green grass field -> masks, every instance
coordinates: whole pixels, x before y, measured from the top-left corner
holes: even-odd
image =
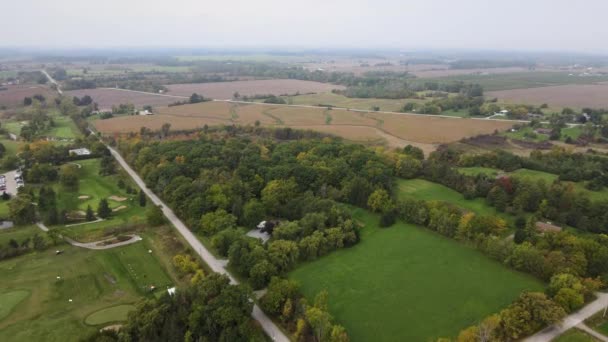
[[[476,176],[480,174],[483,174],[490,177],[494,177],[498,175],[501,171],[497,169],[492,168],[480,167],[461,167],[457,169],[461,173],[468,176]]]
[[[44,133],[44,135],[53,137],[57,138],[70,139],[74,139],[80,135],[79,131],[71,118],[64,116],[54,116],[53,119],[55,126],[48,131]]]
[[[7,317],[11,312],[18,304],[29,296],[30,292],[26,290],[15,290],[10,292],[0,293],[0,321]]]
[[[93,210],[97,210],[100,199],[107,198],[111,209],[115,209],[122,206],[127,207],[116,212],[107,220],[100,222],[68,227],[58,226],[63,233],[79,241],[91,241],[96,240],[106,235],[107,229],[125,225],[142,223],[145,219],[145,208],[139,206],[137,194],[127,194],[125,190],[118,187],[118,179],[122,177],[126,184],[131,184],[131,179],[119,175],[105,176],[99,176],[100,164],[100,159],[89,159],[76,162],[82,167],[79,169],[80,175],[79,188],[78,192],[66,191],[60,184],[55,184],[55,190],[58,196],[58,207],[64,209],[85,211],[89,204]],[[108,198],[112,196],[127,198],[123,201],[116,201]],[[86,199],[79,199],[79,196],[90,196]]]
[[[530,88],[557,85],[572,84],[589,84],[608,81],[608,76],[591,76],[587,77],[569,76],[569,72],[555,72],[536,71],[532,72],[524,72],[497,74],[481,75],[472,75],[474,74],[443,77],[434,80],[455,81],[461,81],[481,84],[485,91],[492,91],[513,89],[522,88]],[[418,82],[424,82],[426,79],[419,79]]]
[[[129,312],[134,310],[136,306],[130,305],[119,305],[117,306],[111,307],[99,310],[86,317],[85,322],[88,325],[98,325],[110,323],[115,322],[125,321],[127,318]]]
[[[601,310],[585,321],[585,322],[588,326],[600,333],[607,336],[608,338],[608,315],[604,317],[604,312],[605,311]]]
[[[572,328],[551,342],[597,342],[598,340],[586,333],[576,328]]]
[[[544,180],[548,186],[558,179],[558,175],[553,174],[545,172],[526,169],[520,169],[510,173],[514,177],[519,177],[528,179],[533,180]],[[581,192],[589,196],[591,200],[599,201],[608,199],[608,189],[605,188],[599,191],[592,191],[586,188],[584,182],[565,182],[573,185],[575,191]]]
[[[398,196],[402,198],[408,197],[420,200],[424,200],[431,201],[431,200],[448,202],[467,210],[471,211],[479,215],[496,215],[510,222],[513,220],[512,216],[499,212],[495,208],[488,205],[483,198],[478,198],[470,200],[465,199],[463,195],[454,190],[440,184],[435,183],[420,179],[413,179],[409,180],[399,179],[397,184],[398,186]]]
[[[149,290],[150,284],[157,287],[156,293],[163,291],[173,283],[156,258],[156,249],[146,240],[132,245],[101,251],[94,251],[63,245],[56,248],[63,250],[64,254],[54,255],[55,247],[43,252],[33,253],[0,262],[0,290],[0,307],[12,305],[12,312],[4,319],[0,318],[0,341],[55,341],[78,340],[99,328],[85,324],[85,318],[93,316],[97,320],[90,324],[101,323],[109,312],[100,310],[131,304],[145,296],[154,296]],[[14,291],[27,291],[30,296],[15,305]],[[114,311],[115,321],[124,318]],[[7,300],[1,293],[12,293]],[[153,253],[148,253],[148,249],[153,249]]]
[[[316,261],[304,264],[289,274],[290,278],[297,280],[301,284],[303,293],[309,298],[325,288],[329,293],[329,307],[336,320],[347,328],[352,341],[429,341],[441,336],[454,337],[462,329],[507,306],[524,290],[541,291],[544,285],[529,276],[510,270],[472,249],[425,229],[400,222],[387,229],[378,228],[378,217],[362,209],[353,209],[354,218],[366,225],[362,230],[360,243],[354,247],[334,252]]]
[[[8,229],[4,229],[0,230],[0,245],[7,245],[10,240],[14,239],[19,242],[23,241],[27,238],[31,238],[35,234],[37,233],[42,236],[47,235],[42,231],[35,225],[29,226],[21,226]]]
[[[525,127],[520,129],[515,132],[506,131],[500,134],[509,138],[514,139],[526,141],[541,142],[549,140],[549,135],[535,133],[533,127]]]

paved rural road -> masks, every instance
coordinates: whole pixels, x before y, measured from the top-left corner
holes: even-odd
[[[584,307],[580,310],[568,316],[560,323],[547,328],[523,340],[525,342],[547,342],[551,341],[568,330],[582,323],[586,319],[608,306],[608,293],[597,293],[597,299]]]
[[[46,76],[50,83],[54,84],[56,87],[57,92],[61,95],[63,95],[63,91],[61,90],[60,86],[56,80],[55,80],[48,74],[46,70],[42,69],[41,72]]]
[[[109,146],[107,146],[111,153],[123,168],[133,179],[136,183],[152,201],[156,205],[160,205],[164,214],[167,218],[190,245],[194,249],[214,272],[227,275],[233,284],[238,284],[237,280],[225,269],[226,261],[220,260],[214,257],[199,241],[179,218],[175,215],[173,211],[158,198],[152,191],[148,189],[143,181],[139,176],[128,164],[117,151]],[[258,321],[264,330],[274,341],[289,342],[288,338],[256,304],[253,306],[252,317]]]

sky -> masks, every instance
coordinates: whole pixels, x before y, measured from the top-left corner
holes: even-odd
[[[105,0],[101,1],[81,0],[1,0],[0,21],[0,47],[81,48],[136,47],[227,47],[238,48],[257,47],[332,48],[405,48],[565,51],[593,53],[608,52],[608,26],[605,22],[605,16],[608,11],[608,0],[323,0],[161,0]]]

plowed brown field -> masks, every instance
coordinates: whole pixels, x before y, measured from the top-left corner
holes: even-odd
[[[146,116],[129,116],[95,121],[95,127],[104,134],[138,132],[143,126],[157,131],[165,123],[170,123],[173,130],[197,129],[205,125],[236,124],[252,124],[258,121],[264,126],[282,127],[287,126],[297,128],[317,130],[337,135],[352,141],[369,142],[385,141],[388,145],[397,147],[411,143],[420,144],[429,148],[441,143],[449,143],[463,138],[510,128],[514,123],[504,121],[446,118],[419,115],[355,112],[337,109],[329,110],[322,108],[309,108],[256,104],[239,104],[224,102],[208,102],[200,104],[161,108],[158,115]]]
[[[165,85],[169,90],[168,94],[187,96],[197,93],[209,98],[218,99],[231,99],[236,91],[242,96],[264,95],[271,94],[275,95],[301,93],[301,94],[312,93],[329,92],[334,89],[344,89],[343,86],[310,81],[287,79],[273,79],[269,80],[262,80],[240,81],[191,84],[179,84]]]

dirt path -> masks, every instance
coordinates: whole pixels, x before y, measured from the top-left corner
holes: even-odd
[[[549,342],[556,338],[568,330],[581,324],[585,320],[601,310],[602,310],[608,306],[608,293],[597,293],[597,299],[587,305],[578,311],[564,318],[560,324],[553,325],[523,340],[525,342]]]
[[[113,238],[97,241],[86,243],[81,243],[71,239],[67,237],[64,237],[65,240],[72,245],[77,247],[89,249],[94,250],[104,250],[131,244],[141,241],[143,239],[138,235],[133,234],[128,236],[132,237],[128,240],[106,245],[101,244],[107,241],[113,240],[116,238]]]
[[[131,234],[129,240],[118,242],[113,244],[103,245],[99,245],[103,242],[113,240],[113,238],[97,241],[86,243],[81,243],[74,240],[68,237],[60,235],[60,237],[73,246],[83,248],[94,250],[104,250],[127,245],[135,243],[141,241],[142,239],[139,235]],[[42,222],[37,222],[36,224],[39,228],[45,232],[49,232],[49,228]]]

